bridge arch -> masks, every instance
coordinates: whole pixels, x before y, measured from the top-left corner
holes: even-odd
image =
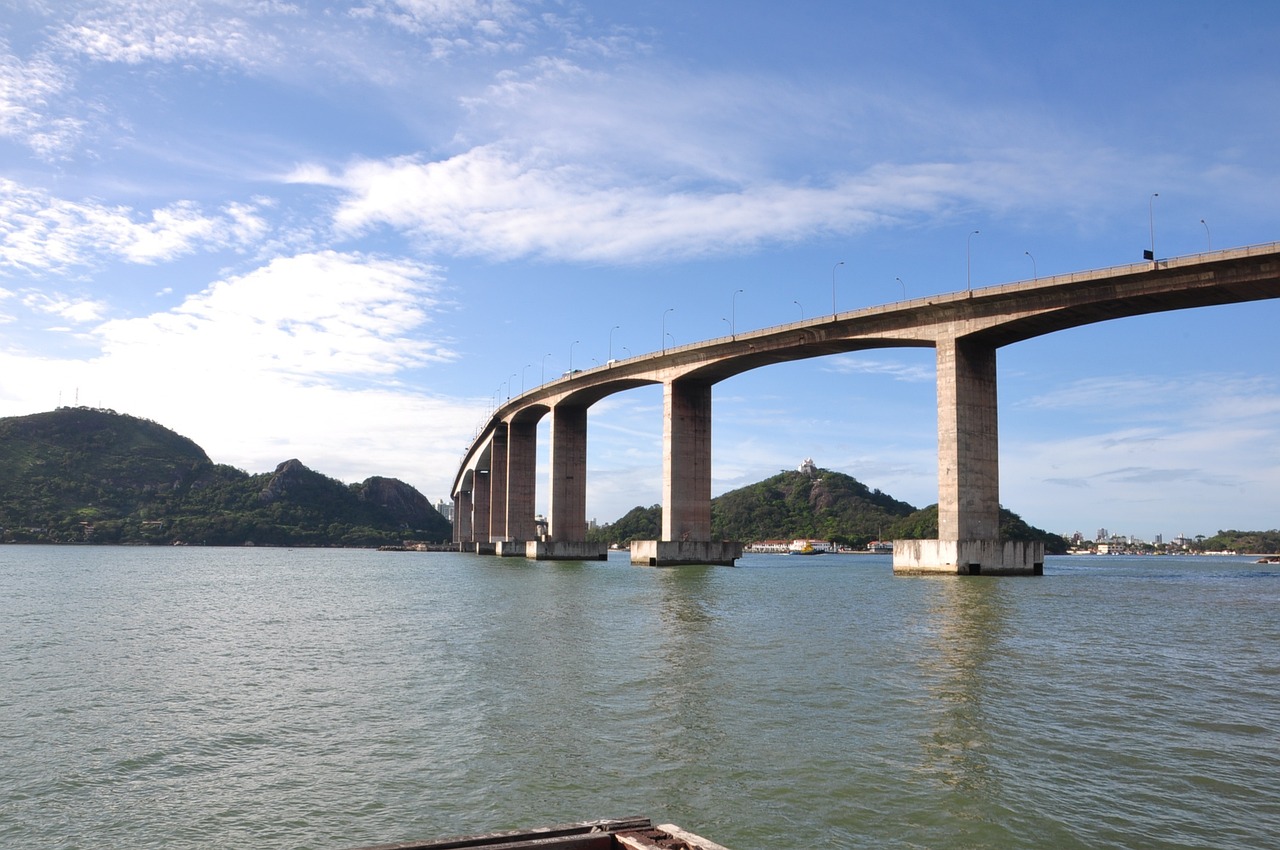
[[[498,528],[488,507],[472,504],[474,539],[510,538],[525,527],[507,517],[532,513],[532,488],[513,503],[508,477],[537,477],[513,460],[510,438],[519,430],[521,442],[547,413],[552,413],[551,538],[568,541],[585,540],[586,410],[602,398],[640,386],[662,384],[664,393],[663,466],[664,541],[710,542],[710,464],[711,386],[727,378],[772,364],[863,350],[896,347],[933,347],[937,366],[939,485],[939,540],[895,555],[895,570],[918,571],[1035,570],[1035,553],[1010,553],[998,540],[999,515],[996,350],[1006,345],[1069,328],[1126,316],[1280,297],[1280,242],[1071,274],[885,305],[713,339],[578,371],[522,394],[496,410],[465,456],[454,485],[455,502],[465,497],[497,504],[493,484],[500,481],[503,524]]]

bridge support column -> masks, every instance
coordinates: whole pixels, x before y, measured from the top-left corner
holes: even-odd
[[[535,539],[536,455],[537,421],[513,420],[508,427],[507,454],[507,487],[505,540],[498,545],[498,554],[526,556],[526,543]]]
[[[692,381],[674,381],[664,384],[663,508],[662,541],[711,541],[711,416],[712,386],[707,383]]]
[[[466,544],[472,542],[473,538],[472,532],[473,526],[472,522],[473,516],[473,500],[471,491],[461,491],[455,500],[454,523],[454,539],[460,544]]]
[[[552,412],[551,445],[551,486],[549,504],[549,527],[546,539],[528,541],[525,557],[538,560],[606,560],[608,547],[604,544],[586,543],[586,471],[587,407],[572,405],[557,405]]]
[[[490,460],[490,519],[488,540],[495,542],[508,540],[508,429],[506,423],[499,423],[495,428],[491,441]]]
[[[460,513],[459,509],[460,499],[460,495],[453,495],[452,501],[451,541],[456,546],[460,541],[459,535],[460,521]]]
[[[587,407],[559,405],[553,409],[552,418],[550,457],[551,475],[548,536],[553,541],[579,542],[585,540],[587,423]]]
[[[475,470],[472,495],[472,523],[474,544],[470,549],[481,554],[490,554],[494,551],[489,537],[491,500],[490,495],[490,475],[488,470]]]
[[[712,385],[706,382],[677,380],[664,384],[663,504],[662,539],[655,541],[633,541],[630,550],[631,564],[651,566],[673,566],[690,564],[716,564],[732,566],[742,553],[742,543],[732,541],[711,541],[711,431]]]
[[[937,374],[939,482],[938,540],[895,540],[893,568],[897,574],[1040,574],[1043,570],[1043,543],[1000,542],[996,348],[963,337],[939,339],[936,346]]]

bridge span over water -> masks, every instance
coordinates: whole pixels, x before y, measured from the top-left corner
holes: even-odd
[[[530,390],[497,408],[466,452],[453,485],[455,543],[478,552],[546,559],[604,558],[604,547],[586,543],[586,456],[588,409],[604,397],[641,386],[661,384],[664,394],[662,523],[661,540],[632,543],[633,564],[732,563],[741,553],[741,542],[711,540],[711,387],[730,376],[776,363],[876,348],[933,347],[937,354],[939,539],[895,541],[893,563],[898,573],[1037,574],[1043,570],[1043,545],[999,540],[997,389],[996,351],[1002,346],[1073,327],[1127,316],[1280,297],[1280,243],[1269,243],[927,297],[804,320],[650,353],[573,373]],[[549,527],[544,535],[535,534],[536,442],[538,422],[550,413]]]

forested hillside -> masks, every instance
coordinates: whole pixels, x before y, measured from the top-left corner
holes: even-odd
[[[712,500],[712,539],[749,542],[765,540],[820,539],[860,549],[873,540],[937,538],[937,505],[918,509],[876,489],[872,489],[847,474],[816,468],[812,472],[786,471],[754,484],[726,493]],[[659,504],[647,508],[636,506],[616,523],[603,525],[591,532],[593,541],[622,544],[638,539],[658,539],[663,511]],[[1064,553],[1068,544],[1062,537],[1030,526],[1017,515],[1001,508],[1001,531],[1003,539],[1044,541],[1047,553]]]
[[[0,419],[0,540],[11,542],[79,542],[140,544],[372,546],[412,540],[441,541],[451,537],[451,526],[416,489],[395,479],[372,478],[349,486],[311,470],[295,459],[280,464],[273,473],[254,474],[213,462],[195,442],[151,421],[106,410],[83,408],[60,408],[52,412]]]

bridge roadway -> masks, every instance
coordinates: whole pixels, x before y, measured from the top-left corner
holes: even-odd
[[[894,347],[934,347],[937,361],[939,517],[939,540],[894,542],[895,573],[1038,574],[1043,566],[1043,545],[999,541],[998,445],[996,351],[1002,346],[1069,328],[1127,316],[1280,297],[1280,242],[1062,275],[917,299],[805,320],[632,357],[568,375],[530,390],[497,408],[465,454],[454,482],[454,539],[463,549],[534,558],[604,558],[604,548],[586,543],[586,449],[588,408],[606,396],[644,385],[662,384],[664,392],[662,540],[632,543],[633,564],[730,563],[741,554],[741,543],[711,540],[711,388],[716,383],[737,374],[777,363],[861,350]],[[547,534],[535,536],[536,433],[539,420],[551,413],[549,516]]]

